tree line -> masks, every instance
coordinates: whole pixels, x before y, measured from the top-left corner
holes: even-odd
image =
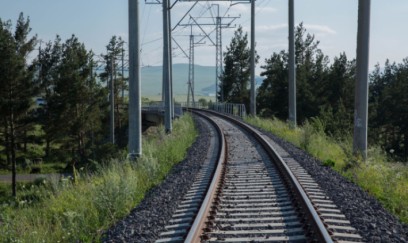
[[[295,29],[295,48],[297,87],[297,122],[301,124],[311,119],[318,119],[325,132],[336,138],[342,138],[353,132],[354,92],[356,69],[356,60],[348,58],[344,52],[335,57],[332,62],[322,51],[319,47],[319,42],[314,35],[309,34],[302,23]],[[369,111],[369,144],[380,144],[389,154],[407,162],[408,155],[408,57],[400,64],[391,63],[387,60],[383,70],[378,63],[370,76]],[[263,81],[257,91],[257,111],[259,116],[268,117],[274,117],[284,120],[288,119],[288,50],[282,50],[265,59],[265,65],[261,66]],[[217,97],[221,97],[221,91],[226,102],[242,103],[249,107],[249,86],[250,71],[249,52],[247,36],[240,27],[236,31],[224,55],[224,70],[221,76],[222,83]]]
[[[30,37],[30,20],[21,13],[14,29],[11,21],[0,21],[0,168],[12,170],[13,195],[16,195],[16,169],[18,159],[31,158],[27,144],[43,145],[45,161],[71,162],[71,165],[85,164],[91,161],[96,161],[108,156],[115,156],[119,147],[126,147],[125,137],[127,113],[123,94],[126,89],[125,79],[120,69],[120,56],[123,52],[124,41],[114,35],[109,42],[106,54],[101,54],[104,70],[97,75],[96,70],[97,65],[96,56],[91,50],[87,50],[84,44],[74,35],[63,42],[58,35],[54,40],[41,45],[36,35]],[[109,88],[108,83],[113,81],[116,117],[115,125],[118,133],[117,146],[107,143],[108,134],[109,106],[108,98]],[[41,97],[41,104],[36,104],[36,97]],[[33,135],[33,130],[40,130],[40,135]],[[37,53],[34,59],[29,57]]]
[[[101,55],[103,71],[97,74],[95,70],[99,66],[97,56],[73,35],[64,41],[58,36],[52,41],[40,45],[37,35],[31,36],[30,20],[21,13],[14,28],[11,21],[0,21],[0,168],[12,169],[14,194],[17,159],[30,157],[29,144],[35,144],[43,146],[45,160],[87,164],[116,154],[119,148],[126,147],[127,113],[125,94],[126,80],[121,70],[121,54],[123,58],[124,41],[114,35],[109,41],[106,53]],[[296,29],[295,38],[297,74],[297,86],[298,124],[317,117],[325,131],[335,137],[341,137],[352,132],[354,105],[354,86],[356,63],[354,59],[349,60],[344,52],[334,58],[332,63],[319,47],[319,41],[300,24]],[[386,62],[383,69],[378,64],[370,75],[369,138],[371,144],[380,144],[390,154],[406,161],[408,154],[408,97],[408,59],[404,59],[401,64]],[[257,91],[257,114],[264,117],[275,117],[286,120],[288,116],[288,52],[283,50],[266,59],[261,76],[265,79]],[[242,103],[249,107],[250,50],[248,46],[247,34],[239,26],[224,55],[225,68],[221,76],[222,82],[218,96],[223,92],[224,102]],[[110,99],[114,99],[115,122],[117,145],[108,144]],[[41,97],[44,101],[41,106],[35,105],[35,97]],[[113,88],[113,98],[108,94],[111,80]],[[33,130],[40,130],[40,135],[33,135]],[[260,59],[256,54],[256,63]],[[30,58],[37,53],[34,59]]]

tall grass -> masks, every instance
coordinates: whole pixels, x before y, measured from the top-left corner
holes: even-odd
[[[379,200],[384,206],[388,210],[399,218],[403,223],[408,223],[408,166],[389,159],[386,154],[377,147],[371,147],[368,151],[368,159],[364,161],[352,155],[352,148],[351,135],[346,135],[342,138],[334,138],[325,134],[323,127],[318,119],[313,119],[302,126],[295,129],[290,129],[288,124],[277,119],[263,119],[256,117],[247,117],[246,122],[270,132],[304,150],[313,156],[321,160],[323,164],[331,166],[342,175],[353,181]]]
[[[48,181],[39,186],[32,185],[28,190],[33,197],[19,198],[14,204],[2,205],[0,219],[0,242],[91,242],[99,240],[103,231],[130,212],[143,198],[148,190],[161,182],[172,166],[183,159],[189,146],[193,143],[197,134],[191,116],[187,115],[174,122],[174,129],[172,135],[165,135],[162,127],[143,138],[143,156],[137,162],[131,162],[123,158],[113,160],[102,166],[92,175],[81,175],[75,184],[68,180],[60,181]]]

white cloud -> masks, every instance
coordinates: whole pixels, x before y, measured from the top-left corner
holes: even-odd
[[[256,7],[255,11],[261,13],[267,13],[265,14],[273,13],[277,12],[277,9],[272,7]]]
[[[250,12],[250,5],[248,4],[238,4],[233,6],[232,5],[231,10],[236,11],[242,13]]]
[[[337,34],[337,32],[328,26],[324,25],[308,24],[304,24],[305,29],[306,27],[307,32],[313,32],[317,34],[328,34],[333,35]],[[260,25],[256,26],[256,30],[259,31],[276,31],[286,29],[288,28],[288,24],[284,23],[280,24],[272,25]]]
[[[304,24],[304,26],[307,30],[307,32],[311,31],[312,32],[317,32],[315,33],[320,35],[324,34],[328,34],[333,35],[337,34],[335,30],[332,29],[328,26],[324,25],[308,24]]]
[[[243,14],[249,14],[251,9],[250,6],[250,4],[238,4],[231,7],[231,9],[232,11]],[[264,6],[266,7],[255,7],[255,12],[258,13],[272,13],[277,12],[277,9],[272,7]]]
[[[276,31],[284,29],[287,29],[288,28],[288,24],[279,24],[275,25],[258,25],[255,27],[257,31],[262,31],[260,32],[267,31]]]

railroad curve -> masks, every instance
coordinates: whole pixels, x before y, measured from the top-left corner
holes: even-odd
[[[282,158],[263,135],[256,130],[236,119],[213,112],[194,110],[196,114],[206,118],[212,125],[214,135],[218,133],[218,139],[213,139],[214,148],[209,150],[213,155],[209,161],[203,167],[194,184],[179,206],[165,230],[156,242],[301,242],[360,242],[361,238],[336,206],[319,188],[318,184],[291,158]]]

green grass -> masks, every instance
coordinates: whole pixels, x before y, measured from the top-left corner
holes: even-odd
[[[323,165],[331,166],[341,174],[354,182],[379,200],[384,206],[388,210],[399,218],[403,223],[408,223],[408,166],[391,160],[377,147],[371,147],[368,151],[368,159],[364,162],[360,159],[352,156],[352,147],[351,136],[344,136],[347,138],[337,139],[333,138],[324,134],[322,127],[317,118],[295,129],[290,129],[288,124],[276,119],[263,119],[255,117],[247,117],[246,122],[270,132],[302,149],[322,161]]]
[[[138,161],[133,162],[122,159],[113,160],[100,167],[97,173],[91,176],[81,175],[74,184],[67,180],[62,182],[52,181],[42,183],[38,186],[34,185],[25,190],[33,192],[33,198],[18,198],[15,202],[1,207],[0,220],[0,242],[90,242],[99,241],[103,231],[130,212],[144,197],[147,191],[162,181],[171,168],[185,157],[187,149],[194,141],[197,135],[191,116],[186,115],[174,122],[172,135],[165,135],[163,127],[148,134],[143,141],[143,156]]]
[[[40,166],[41,168],[41,174],[61,173],[67,172],[66,171],[65,169],[67,165],[66,163],[59,163],[55,162],[57,163],[44,163]]]
[[[11,187],[9,183],[4,183],[0,182],[0,204],[2,204],[8,200],[11,196]]]

